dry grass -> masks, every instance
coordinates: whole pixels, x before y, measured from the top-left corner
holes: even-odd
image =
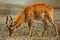
[[[42,23],[39,23],[33,22],[32,31],[32,37],[27,37],[29,33],[29,31],[27,23],[25,23],[19,28],[18,28],[16,32],[15,32],[13,37],[9,37],[8,34],[8,30],[5,23],[5,17],[7,17],[3,15],[1,16],[0,14],[0,40],[60,40],[60,34],[57,38],[56,36],[54,28],[53,29],[52,24],[51,26],[49,22],[48,25],[48,27],[46,31],[45,32],[43,37],[41,37],[42,33],[44,30],[44,25],[43,27]],[[54,13],[54,17],[58,26],[58,30],[60,27],[59,28],[60,25],[60,9],[58,10],[57,8]],[[14,19],[16,16],[13,16]]]

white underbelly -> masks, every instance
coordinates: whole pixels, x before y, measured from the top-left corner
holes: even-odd
[[[44,19],[44,17],[36,19],[33,19],[33,22],[41,23]]]
[[[39,23],[43,21],[41,20],[33,20],[33,22]]]

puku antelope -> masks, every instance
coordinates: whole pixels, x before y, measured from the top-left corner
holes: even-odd
[[[37,4],[29,6],[25,8],[24,9],[19,16],[15,21],[13,21],[11,15],[10,18],[11,18],[9,22],[8,20],[8,16],[7,19],[6,23],[9,25],[7,25],[9,30],[9,34],[11,37],[13,33],[14,35],[14,33],[17,29],[18,28],[22,25],[20,24],[22,24],[27,21],[28,22],[29,30],[29,36],[31,36],[32,32],[32,23],[34,20],[38,20],[37,21],[41,19],[44,19],[42,21],[44,25],[44,29],[43,33],[44,35],[44,32],[47,28],[47,20],[52,24],[55,30],[57,36],[58,34],[58,29],[54,19],[53,18],[53,8],[50,6],[46,4],[42,3],[41,4]]]

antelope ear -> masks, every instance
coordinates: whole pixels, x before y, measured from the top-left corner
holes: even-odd
[[[14,25],[12,16],[8,16],[10,17],[10,19],[9,23],[12,25]]]
[[[6,16],[6,25],[9,30],[9,23],[8,25],[9,20],[8,22],[8,16]]]
[[[13,20],[12,16],[8,16],[10,17],[10,21],[14,21]]]
[[[6,16],[6,24],[8,24],[8,16]]]
[[[13,19],[10,15],[9,17],[10,18],[9,23],[13,24],[11,23],[13,23]]]

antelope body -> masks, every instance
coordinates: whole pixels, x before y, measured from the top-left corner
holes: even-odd
[[[8,27],[10,35],[9,33],[10,37],[16,30],[16,29],[20,27],[21,25],[22,24],[27,21],[28,22],[29,30],[29,36],[31,36],[32,32],[31,34],[32,28],[32,23],[34,20],[38,20],[36,21],[43,19],[42,21],[44,25],[44,31],[47,29],[47,20],[52,24],[55,30],[57,35],[58,35],[58,31],[57,26],[53,17],[53,8],[50,6],[46,4],[42,3],[40,4],[36,4],[29,6],[25,8],[24,9],[16,20],[15,18],[15,21],[11,21],[13,20],[9,21],[11,27]],[[44,34],[44,32],[42,33]],[[14,28],[11,28],[12,27]]]

